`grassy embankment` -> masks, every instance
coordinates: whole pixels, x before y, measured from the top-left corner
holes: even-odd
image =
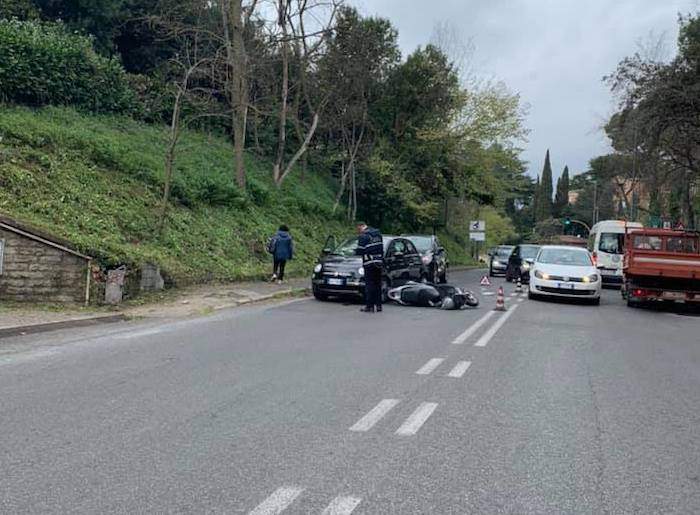
[[[298,173],[293,174],[279,191],[270,180],[271,163],[248,155],[247,163],[249,185],[246,192],[241,192],[231,180],[231,154],[229,142],[223,137],[191,131],[185,133],[180,143],[167,227],[161,237],[155,236],[163,176],[163,158],[167,135],[166,127],[142,124],[127,118],[110,116],[87,116],[70,109],[48,108],[38,110],[0,105],[0,213],[22,220],[73,242],[78,249],[96,257],[105,265],[157,262],[176,283],[182,284],[210,279],[229,280],[260,277],[268,272],[269,258],[264,249],[266,240],[281,222],[290,225],[296,240],[297,258],[290,266],[290,272],[299,275],[308,272],[328,234],[345,235],[353,229],[340,217],[331,213],[334,197],[333,185],[322,175],[310,172],[302,183]],[[461,248],[448,238],[443,238],[455,265],[468,259]]]

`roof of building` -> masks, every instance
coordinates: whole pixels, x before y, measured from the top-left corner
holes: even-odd
[[[43,244],[47,245],[62,251],[76,256],[86,260],[92,260],[92,258],[77,251],[72,248],[72,244],[68,241],[49,234],[43,231],[37,229],[27,224],[1,214],[0,215],[0,228],[10,231]]]

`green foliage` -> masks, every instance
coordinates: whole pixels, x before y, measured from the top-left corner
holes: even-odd
[[[568,199],[570,183],[569,171],[568,166],[565,166],[564,170],[557,182],[556,192],[554,206],[554,216],[562,216],[568,204]]]
[[[7,19],[16,18],[24,20],[29,19],[37,19],[39,16],[39,12],[34,4],[33,0],[0,0],[0,16]]]
[[[127,4],[138,4],[140,0],[34,0],[33,2],[40,13],[42,19],[54,21],[60,20],[66,23],[71,30],[85,34],[92,35],[100,52],[107,53],[113,48],[113,38],[117,34],[119,25],[124,22],[128,13]]]
[[[308,274],[328,234],[345,237],[354,228],[332,213],[334,192],[324,176],[309,172],[303,183],[295,172],[279,191],[269,177],[270,163],[249,155],[246,162],[249,173],[247,191],[243,192],[232,186],[230,144],[227,138],[190,131],[184,131],[176,162],[175,182],[177,193],[173,197],[164,234],[159,240],[155,234],[162,191],[164,153],[168,128],[143,124],[127,118],[108,115],[88,116],[67,108],[46,108],[35,110],[20,107],[0,108],[0,211],[74,242],[80,250],[95,257],[104,265],[129,264],[135,265],[148,261],[157,262],[179,284],[208,279],[226,280],[261,277],[269,271],[269,256],[265,250],[265,241],[281,223],[289,224],[296,241],[296,258],[290,265],[290,273]],[[454,263],[464,262],[464,257],[455,250],[451,257]],[[447,238],[444,244],[455,245]]]
[[[539,190],[537,197],[537,206],[535,216],[536,222],[547,220],[553,215],[553,203],[552,199],[553,195],[553,181],[549,150],[547,150],[542,174],[540,178]]]
[[[307,273],[328,233],[343,236],[352,230],[331,213],[334,196],[325,179],[310,173],[303,184],[293,178],[278,191],[268,179],[270,164],[250,157],[247,162],[250,175],[249,191],[241,192],[232,186],[230,174],[231,149],[227,139],[188,131],[184,132],[175,175],[179,196],[173,199],[164,235],[158,240],[155,234],[163,177],[163,160],[167,128],[144,125],[123,117],[82,115],[70,109],[46,108],[37,111],[16,107],[0,109],[0,212],[19,218],[73,242],[84,252],[96,257],[105,264],[157,262],[179,283],[208,279],[237,279],[261,276],[267,272],[269,257],[263,248],[266,240],[282,222],[290,225],[297,243],[297,257],[290,265],[292,274]]]
[[[35,106],[48,105],[70,105],[94,112],[131,112],[135,106],[134,95],[128,84],[125,72],[118,61],[100,56],[93,50],[90,39],[70,32],[61,23],[43,23],[32,21],[0,20],[0,92],[2,100]]]

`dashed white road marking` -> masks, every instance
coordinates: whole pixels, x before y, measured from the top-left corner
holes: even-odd
[[[384,399],[377,404],[374,408],[351,427],[350,428],[351,431],[364,432],[370,429],[383,417],[400,402],[398,399]]]
[[[285,510],[288,506],[292,504],[297,497],[303,492],[303,488],[293,487],[281,487],[274,492],[251,512],[250,515],[273,515],[278,514]]]
[[[486,291],[482,291],[482,295],[487,296],[492,296],[496,294],[494,292]]]
[[[396,432],[397,435],[404,436],[408,436],[415,435],[418,431],[431,415],[438,405],[437,403],[424,402],[413,412],[399,428]]]
[[[514,292],[510,294],[510,297],[515,297],[519,294],[516,292]]]
[[[517,300],[518,303],[522,303],[525,299],[526,298],[522,297]]]
[[[480,347],[485,347],[498,331],[506,322],[519,306],[520,305],[515,305],[507,312],[503,315],[489,328],[475,344],[475,346]]]
[[[483,317],[478,320],[471,326],[451,342],[454,344],[462,344],[492,317],[496,313],[493,311],[488,311]]]
[[[416,374],[421,375],[427,375],[434,371],[444,360],[444,358],[432,358],[424,365],[418,370],[417,369]]]
[[[345,496],[346,497],[340,496],[334,499],[322,513],[322,515],[350,515],[361,502],[360,498]]]
[[[449,372],[448,377],[459,378],[463,376],[471,365],[471,361],[459,361],[451,371]]]

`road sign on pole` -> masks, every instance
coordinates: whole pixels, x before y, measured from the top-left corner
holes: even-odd
[[[483,232],[486,230],[486,225],[484,220],[472,220],[470,223],[470,231]]]
[[[473,241],[481,242],[485,241],[485,232],[470,232],[469,237],[470,235],[470,240]]]

